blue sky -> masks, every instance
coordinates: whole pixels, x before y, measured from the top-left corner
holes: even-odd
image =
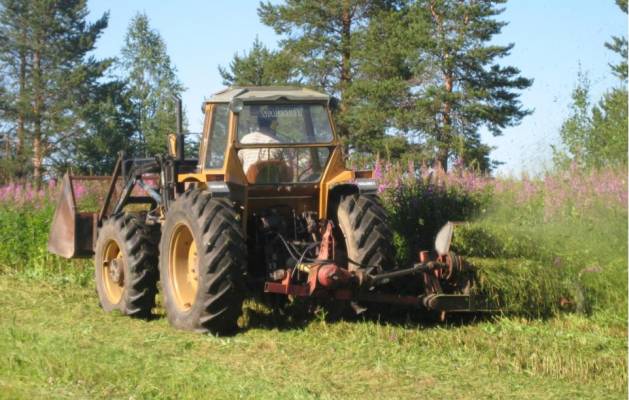
[[[558,131],[569,110],[570,94],[575,85],[579,67],[588,74],[592,87],[592,99],[598,99],[608,89],[618,84],[607,65],[618,60],[604,45],[613,35],[627,35],[627,19],[612,0],[510,0],[500,18],[509,23],[495,39],[495,43],[515,43],[515,49],[501,62],[520,68],[524,76],[535,79],[533,86],[522,93],[521,100],[526,107],[534,110],[533,115],[526,117],[520,126],[507,129],[501,137],[483,136],[486,142],[496,147],[491,157],[506,163],[498,171],[506,174],[524,171],[539,172],[551,157],[550,145],[558,142]],[[249,49],[256,36],[269,47],[275,47],[279,38],[271,29],[261,24],[257,15],[258,0],[222,0],[153,1],[147,0],[114,1],[90,0],[89,5],[91,19],[95,19],[107,11],[111,12],[109,26],[97,44],[96,57],[118,56],[128,23],[136,12],[143,11],[149,16],[152,26],[160,32],[168,47],[168,51],[182,81],[187,89],[183,96],[191,131],[200,131],[202,123],[201,104],[204,98],[223,87],[217,66],[228,64],[235,53]]]

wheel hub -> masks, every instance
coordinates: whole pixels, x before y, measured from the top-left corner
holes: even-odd
[[[120,248],[116,241],[112,239],[107,242],[104,247],[101,271],[101,278],[104,286],[104,290],[109,302],[116,304],[121,301],[124,290],[124,276],[125,262],[123,253],[120,250]]]
[[[198,285],[197,258],[197,254],[196,245],[193,240],[192,242],[187,244],[189,246],[188,257],[188,266],[187,281],[195,291]]]
[[[122,286],[124,281],[124,273],[123,262],[120,258],[116,258],[109,262],[109,274],[112,281],[118,285]]]
[[[198,268],[198,258],[196,242],[189,227],[185,224],[179,224],[175,229],[171,237],[169,261],[169,284],[173,291],[173,298],[178,308],[183,311],[189,310],[192,306],[195,300],[198,288],[199,273]]]

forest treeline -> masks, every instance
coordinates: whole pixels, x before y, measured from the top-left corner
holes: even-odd
[[[46,175],[56,175],[72,167],[76,173],[109,174],[119,151],[141,156],[165,151],[166,135],[175,129],[175,120],[173,95],[181,95],[183,88],[166,50],[166,46],[159,33],[150,27],[148,17],[140,12],[131,21],[119,56],[115,58],[97,59],[91,54],[108,24],[108,12],[89,23],[87,0],[0,0],[0,157],[0,182],[33,180],[38,186]]]
[[[259,20],[280,35],[278,49],[271,49],[256,39],[249,50],[239,52],[218,71],[226,85],[302,85],[325,91],[340,99],[335,121],[352,157],[358,159],[378,156],[394,160],[438,161],[445,169],[454,160],[487,173],[498,163],[489,157],[491,147],[481,141],[482,130],[498,136],[507,128],[518,124],[533,111],[519,101],[520,93],[534,83],[517,68],[503,62],[515,44],[497,44],[496,36],[507,23],[499,19],[507,0],[287,0],[274,4],[262,1],[258,6]],[[108,13],[89,23],[86,0],[0,0],[0,182],[32,180],[39,184],[46,175],[55,175],[70,168],[81,173],[108,174],[118,151],[143,156],[165,151],[166,134],[175,129],[173,96],[185,91],[161,37],[142,12],[132,19],[118,58],[98,59],[91,55],[108,23]],[[622,59],[609,70],[618,76],[618,85],[592,106],[586,76],[581,77],[574,91],[572,112],[561,129],[562,144],[553,150],[557,164],[576,162],[590,166],[626,163],[627,129],[627,38],[615,37],[605,45]],[[627,0],[616,0],[621,10],[627,13]]]

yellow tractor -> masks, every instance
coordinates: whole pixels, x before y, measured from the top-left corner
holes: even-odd
[[[232,87],[214,95],[202,105],[205,120],[197,159],[186,159],[180,121],[177,134],[169,137],[169,153],[146,159],[130,159],[121,154],[111,177],[66,177],[51,229],[48,250],[67,258],[94,256],[96,286],[102,308],[107,311],[117,310],[129,316],[144,317],[151,315],[160,281],[165,310],[171,324],[179,329],[225,334],[235,330],[245,296],[252,291],[280,294],[288,296],[322,298],[364,305],[384,303],[436,311],[478,311],[484,308],[476,302],[470,291],[474,283],[474,270],[448,249],[454,226],[447,224],[438,235],[434,250],[421,252],[415,265],[403,268],[394,265],[392,235],[385,212],[376,195],[378,184],[370,171],[353,171],[345,167],[343,148],[335,131],[332,112],[333,97],[312,90],[288,87]],[[109,187],[99,212],[78,213],[73,183],[81,179],[107,179]],[[180,101],[177,114],[181,122]]]

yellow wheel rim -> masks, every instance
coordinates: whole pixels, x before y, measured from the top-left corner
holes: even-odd
[[[103,258],[103,264],[101,270],[104,287],[106,296],[110,303],[115,304],[120,303],[124,289],[124,259],[119,247],[115,240],[111,240],[106,243]]]
[[[175,229],[170,242],[169,261],[169,272],[170,286],[173,292],[175,303],[180,310],[188,311],[192,306],[196,297],[198,286],[198,266],[197,247],[190,229],[186,224],[179,224]]]

